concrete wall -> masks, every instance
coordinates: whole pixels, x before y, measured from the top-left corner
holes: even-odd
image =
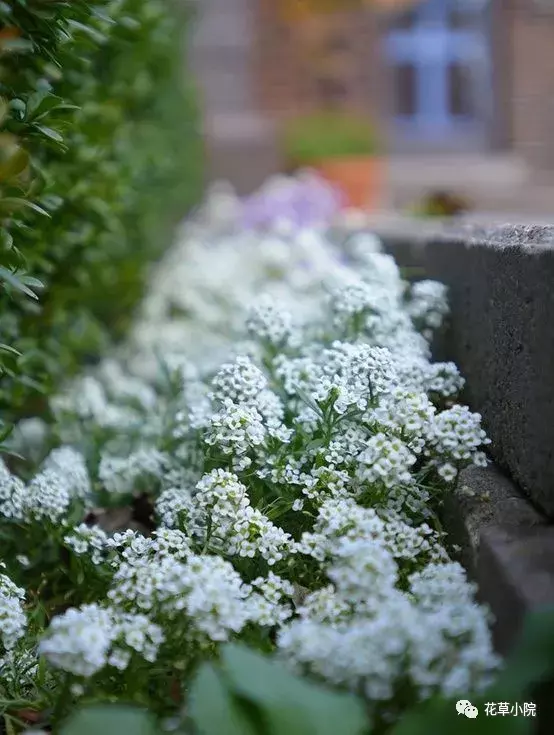
[[[508,226],[489,230],[472,226],[448,234],[426,235],[418,240],[389,237],[388,243],[402,261],[423,266],[428,277],[436,278],[449,286],[452,311],[446,349],[447,353],[459,366],[468,381],[467,400],[471,406],[482,413],[485,426],[494,442],[491,452],[496,462],[510,474],[531,501],[550,517],[554,516],[554,227],[525,226],[517,227]]]
[[[480,595],[491,607],[496,617],[495,640],[501,653],[509,650],[519,632],[526,612],[554,602],[554,227],[530,225],[484,228],[476,225],[451,227],[412,223],[373,227],[400,265],[418,269],[414,278],[430,277],[449,285],[451,313],[448,325],[436,346],[436,358],[454,360],[467,380],[465,399],[472,409],[482,413],[485,428],[492,441],[490,454],[495,463],[485,470],[471,469],[464,473],[461,484],[475,491],[471,498],[460,492],[445,504],[445,525],[463,548],[462,561],[480,584]]]

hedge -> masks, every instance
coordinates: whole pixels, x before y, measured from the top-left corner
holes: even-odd
[[[43,411],[48,393],[84,362],[91,361],[113,341],[124,334],[143,287],[148,264],[165,250],[174,225],[194,202],[199,191],[202,158],[192,86],[181,78],[185,58],[182,40],[191,15],[183,4],[164,0],[11,0],[0,3],[0,331],[1,353],[0,410],[6,421]]]

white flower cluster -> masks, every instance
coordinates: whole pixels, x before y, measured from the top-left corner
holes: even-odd
[[[27,623],[27,619],[23,607],[23,601],[25,597],[25,591],[13,583],[7,575],[0,573],[0,641],[5,650],[13,649],[21,637],[24,635]],[[4,568],[4,564],[0,562],[0,569]]]
[[[273,297],[266,295],[256,300],[250,310],[246,322],[246,328],[252,336],[268,343],[275,348],[285,348],[300,334],[295,332],[293,318],[291,313],[280,308]]]
[[[253,558],[258,553],[271,566],[284,558],[285,554],[290,553],[292,546],[290,535],[275,525],[257,509],[252,507],[246,486],[241,483],[235,474],[218,469],[202,478],[196,487],[195,500],[196,506],[203,517],[205,543],[213,543],[214,548],[232,556]]]
[[[425,336],[431,337],[436,329],[442,325],[445,317],[448,313],[447,290],[445,286],[435,281],[423,280],[415,283],[412,287],[408,307],[408,312],[415,323],[423,332]]]
[[[382,483],[388,489],[405,484],[410,484],[413,480],[410,469],[416,461],[416,457],[400,439],[387,437],[384,433],[377,433],[369,439],[365,448],[358,457],[359,465],[357,476],[362,482],[375,483]]]
[[[321,507],[314,533],[304,535],[298,549],[326,563],[327,575],[333,584],[309,594],[298,611],[299,618],[282,627],[277,638],[282,655],[298,669],[310,671],[341,686],[364,691],[372,701],[392,700],[401,681],[407,681],[424,697],[438,691],[450,697],[470,687],[482,688],[489,684],[496,661],[491,645],[486,615],[472,600],[473,590],[460,566],[449,561],[435,534],[426,525],[415,529],[398,521],[384,522],[371,509],[362,509],[351,501],[329,501]],[[406,578],[407,591],[398,587],[403,562],[423,559],[427,564]]]
[[[467,407],[457,405],[438,414],[430,428],[429,443],[437,457],[435,461],[443,478],[449,480],[456,476],[459,467],[469,464],[483,467],[487,465],[486,455],[478,448],[490,442],[480,424],[481,420],[480,414],[471,412]]]
[[[78,556],[86,555],[91,560],[94,565],[98,565],[102,564],[105,558],[104,553],[107,547],[108,540],[108,536],[102,528],[95,526],[91,526],[81,523],[69,533],[64,536],[64,541],[68,547]]]
[[[144,447],[125,457],[116,457],[108,455],[103,455],[98,468],[98,475],[104,487],[109,493],[118,494],[127,494],[139,490],[146,484],[154,482],[159,478],[168,463],[167,457],[156,449],[151,447]]]
[[[393,711],[397,693],[418,699],[440,693],[459,696],[486,684],[497,663],[491,647],[486,610],[477,605],[463,569],[450,560],[436,522],[441,502],[464,467],[487,463],[482,449],[488,442],[477,414],[454,403],[464,381],[453,363],[433,363],[429,341],[447,314],[446,289],[433,281],[406,284],[392,258],[380,252],[379,240],[365,232],[335,232],[292,226],[245,232],[233,228],[213,231],[207,222],[188,222],[177,245],[157,272],[130,340],[117,359],[112,357],[54,401],[55,435],[86,448],[94,493],[81,455],[65,446],[53,452],[27,486],[0,463],[0,524],[49,522],[70,563],[76,607],[54,617],[40,644],[40,652],[52,666],[83,678],[93,675],[157,662],[151,674],[180,669],[182,661],[235,636],[274,642],[279,655],[301,671],[365,694],[373,704]],[[68,510],[93,501],[110,507],[144,504],[142,532],[129,529],[109,535],[83,511],[80,519]],[[12,535],[17,558],[33,558],[32,576],[37,552]]]
[[[108,595],[113,604],[147,612],[163,621],[169,619],[193,622],[197,634],[204,634],[214,641],[227,640],[231,632],[239,632],[249,620],[250,612],[247,600],[249,591],[230,563],[217,556],[190,556],[184,564],[171,555],[145,560],[143,564],[125,562],[120,565],[114,577],[113,585]]]
[[[122,613],[114,609],[93,604],[88,604],[78,609],[72,608],[53,619],[47,635],[40,641],[39,652],[54,666],[80,677],[91,677],[107,665],[120,670],[126,669],[135,653],[151,663],[156,660],[158,649],[164,639],[162,629],[143,615]]]
[[[0,515],[7,519],[17,521],[42,521],[47,520],[53,523],[62,523],[73,503],[82,502],[86,507],[89,503],[91,487],[88,473],[83,456],[77,451],[67,446],[52,451],[44,461],[41,469],[27,485],[9,472],[4,463],[0,459]]]

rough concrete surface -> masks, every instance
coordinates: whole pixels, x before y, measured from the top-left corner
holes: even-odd
[[[509,651],[520,630],[524,615],[530,611],[554,605],[554,529],[549,526],[536,526],[531,528],[491,527],[482,530],[476,573],[482,597],[490,606],[495,617],[493,632],[498,650],[502,653]]]
[[[515,531],[548,525],[547,519],[535,510],[523,496],[515,484],[494,465],[484,468],[471,467],[465,470],[461,474],[457,492],[445,501],[443,520],[454,543],[461,547],[460,559],[470,574],[475,577],[479,561],[480,539],[484,529],[499,527],[511,529]]]
[[[449,287],[451,311],[448,333],[444,349],[445,355],[456,362],[467,381],[466,399],[472,409],[482,413],[484,426],[493,441],[491,453],[496,462],[514,479],[532,502],[554,519],[554,227],[526,225],[518,226],[507,225],[498,227],[460,226],[450,232],[443,230],[434,235],[428,232],[381,233],[388,249],[398,257],[400,265],[423,266],[427,277],[442,281]]]
[[[472,579],[479,584],[479,598],[490,607],[495,619],[493,630],[495,645],[502,654],[507,653],[517,639],[525,614],[545,605],[554,605],[554,526],[523,497],[514,483],[492,464],[485,469],[470,468],[462,472],[457,492],[445,502],[443,522],[453,544],[459,546],[458,559],[463,563]]]

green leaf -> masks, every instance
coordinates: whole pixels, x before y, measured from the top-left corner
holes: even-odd
[[[15,289],[36,300],[38,299],[37,295],[29,288],[14,274],[3,266],[0,266],[0,279],[6,282]]]
[[[49,127],[37,124],[35,127],[37,129],[45,136],[50,139],[58,143],[63,143],[63,136],[58,132]]]
[[[189,712],[200,735],[259,735],[256,728],[233,696],[226,687],[221,677],[211,664],[202,664],[191,687],[189,702]]]
[[[22,354],[21,353],[13,347],[6,344],[0,343],[0,352],[5,352],[18,357]]]
[[[44,288],[44,283],[38,279],[31,276],[24,275],[20,277],[21,282],[28,286],[40,289]]]
[[[146,711],[131,707],[116,705],[99,705],[81,709],[71,716],[60,729],[60,735],[127,735],[158,735],[158,730],[155,719]]]
[[[67,24],[75,30],[83,33],[96,43],[101,44],[107,41],[107,37],[94,28],[92,27],[74,20],[68,20]]]
[[[28,208],[42,215],[49,217],[49,213],[41,207],[35,203],[25,199],[14,197],[5,197],[0,200],[0,208],[6,210],[11,213],[12,211],[20,209]]]
[[[339,732],[343,735],[359,735],[367,730],[368,720],[363,706],[358,699],[348,694],[337,693],[294,676],[280,663],[237,645],[229,644],[221,651],[224,671],[236,693],[264,709],[269,730],[272,735],[335,735]]]

